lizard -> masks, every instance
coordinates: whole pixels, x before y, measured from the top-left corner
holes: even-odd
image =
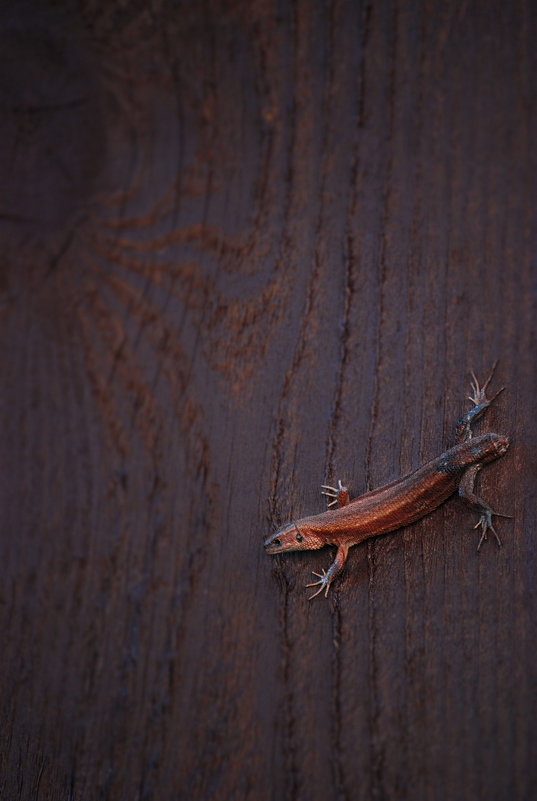
[[[511,517],[494,511],[475,491],[476,478],[482,466],[505,454],[509,446],[508,437],[494,433],[487,433],[474,437],[471,426],[480,419],[494,400],[506,387],[501,388],[489,399],[486,393],[496,367],[496,361],[482,387],[472,371],[471,395],[467,397],[473,405],[456,423],[457,444],[411,473],[388,484],[351,500],[348,488],[339,481],[337,487],[322,485],[323,494],[330,498],[327,511],[290,522],[264,540],[265,553],[274,554],[290,551],[318,549],[330,544],[337,547],[335,558],[329,568],[319,573],[312,571],[317,580],[305,586],[319,588],[309,597],[310,601],[324,590],[326,597],[333,581],[343,570],[350,547],[361,543],[371,537],[392,532],[417,520],[430,513],[457,491],[460,497],[480,515],[475,528],[481,528],[478,552],[491,531],[500,547],[501,541],[492,523],[492,516]]]

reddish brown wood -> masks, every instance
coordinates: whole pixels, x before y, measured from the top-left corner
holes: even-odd
[[[12,2],[0,13],[0,201],[1,537],[0,798],[29,800],[242,799],[397,799],[526,800],[536,796],[536,523],[537,437],[535,361],[537,308],[536,13],[533,3],[272,2]],[[323,509],[317,489],[341,476],[357,495],[411,471],[447,447],[471,368],[482,375],[498,357],[498,381],[508,387],[487,417],[487,428],[510,436],[509,454],[482,473],[480,491],[513,517],[501,550],[490,545],[475,556],[474,516],[456,499],[400,532],[351,549],[347,569],[328,603],[308,604],[303,573],[326,565],[327,552],[268,557],[261,543],[281,522]]]

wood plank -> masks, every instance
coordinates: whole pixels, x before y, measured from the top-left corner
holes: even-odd
[[[536,345],[536,15],[532,3],[305,2],[108,3],[83,0],[77,4],[10,4],[0,23],[3,111],[0,129],[3,265],[0,287],[2,605],[0,797],[84,801],[135,799],[353,799],[529,799],[537,795],[536,712]],[[344,574],[328,596],[309,602],[303,584],[332,558],[327,550],[268,557],[262,540],[286,520],[323,510],[319,486],[342,477],[357,495],[413,469],[454,443],[454,422],[467,406],[470,369],[482,377],[499,358],[496,385],[507,386],[480,429],[508,434],[512,449],[481,473],[482,495],[514,519],[497,522],[504,548],[488,542],[478,556],[474,517],[457,498],[408,528],[352,549]]]

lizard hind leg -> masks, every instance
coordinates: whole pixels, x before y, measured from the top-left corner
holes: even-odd
[[[484,541],[488,540],[488,530],[492,531],[499,547],[501,547],[502,543],[492,523],[492,517],[495,513],[496,515],[500,514],[495,512],[491,509],[483,509],[480,518],[474,527],[474,530],[481,526],[481,535],[477,549],[478,553]],[[507,515],[500,515],[506,517],[510,517]]]
[[[512,516],[496,512],[484,501],[475,493],[475,484],[478,473],[481,468],[481,463],[470,467],[466,470],[461,479],[458,490],[459,495],[468,505],[479,513],[480,517],[474,528],[481,528],[481,535],[477,549],[478,552],[482,545],[488,538],[488,531],[492,532],[499,547],[503,545],[492,523],[492,518],[494,515],[508,518]]]
[[[486,410],[506,387],[501,387],[491,398],[487,398],[486,392],[494,374],[498,361],[493,364],[489,375],[481,387],[473,371],[471,373],[472,378],[471,387],[471,394],[467,397],[474,406],[457,421],[456,428],[457,437],[459,442],[466,441],[472,437],[472,433],[471,426],[483,415]]]

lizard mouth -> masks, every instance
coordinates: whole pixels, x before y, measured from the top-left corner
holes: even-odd
[[[270,554],[273,553],[277,553],[281,545],[281,541],[277,538],[265,541],[264,544],[265,551]]]
[[[279,532],[277,532],[266,539],[265,538],[264,545],[265,551],[270,554],[277,553],[281,550],[282,544],[281,540],[278,536]]]
[[[290,534],[294,539],[296,532],[296,526],[292,523],[286,525],[265,539],[264,544],[265,552],[269,554],[274,554],[289,549],[290,545]]]

